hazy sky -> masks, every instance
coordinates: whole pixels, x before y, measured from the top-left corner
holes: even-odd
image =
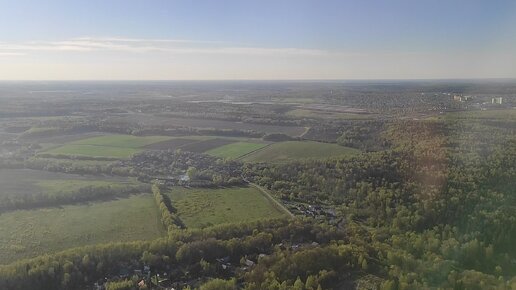
[[[360,0],[352,1],[312,0],[262,0],[248,1],[208,0],[204,1],[144,0],[0,0],[0,80],[109,79],[368,79],[415,78],[516,78],[516,1],[512,0],[427,0]]]

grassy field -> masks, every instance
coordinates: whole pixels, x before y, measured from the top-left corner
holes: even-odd
[[[85,166],[94,166],[98,165],[100,166],[107,165],[116,161],[108,160],[91,160],[73,159],[69,159],[49,158],[43,158],[39,156],[31,159],[31,160],[38,161],[38,160],[47,162],[52,163],[56,162],[61,163],[69,163],[74,165]]]
[[[283,142],[275,143],[261,150],[259,150],[244,157],[243,160],[253,162],[284,162],[303,159],[321,159],[340,156],[347,156],[359,153],[360,151],[356,149],[342,146],[336,144],[332,144],[310,141],[289,141]]]
[[[109,177],[87,176],[50,172],[37,170],[23,169],[0,169],[0,205],[3,197],[23,196],[28,196],[37,195],[45,193],[54,193],[59,192],[74,191],[86,186],[104,186],[108,185],[112,186],[131,185],[139,184],[135,180],[121,177]]]
[[[233,140],[222,138],[211,138],[213,139],[209,139],[182,146],[181,149],[187,151],[201,153],[229,144],[236,142]]]
[[[204,227],[217,224],[235,222],[243,222],[267,218],[279,217],[285,214],[279,209],[258,190],[253,187],[231,188],[205,189],[199,189],[175,187],[168,194],[181,219],[187,227],[196,228]]]
[[[338,112],[319,111],[315,110],[303,109],[294,109],[287,112],[288,116],[311,118],[332,119],[349,119],[351,120],[356,119],[360,120],[369,119],[373,119],[376,115],[368,114],[342,113]]]
[[[100,157],[127,158],[136,153],[141,151],[144,147],[154,143],[162,142],[170,139],[170,137],[160,136],[147,136],[143,137],[128,135],[104,135],[106,136],[101,136],[83,139],[71,142],[59,147],[51,149],[44,153],[55,154],[74,155]]]
[[[159,116],[147,114],[132,114],[125,116],[121,116],[111,117],[111,121],[131,124],[142,123],[159,126],[166,125],[182,126],[186,127],[212,129],[223,129],[246,130],[269,133],[281,133],[293,136],[297,136],[303,133],[304,127],[262,124],[248,123],[222,120],[187,118],[177,117]]]
[[[237,142],[206,151],[206,153],[214,156],[222,158],[235,159],[249,153],[262,148],[268,144],[262,143],[238,142]]]
[[[124,199],[92,204],[33,210],[20,210],[0,215],[0,241],[0,263],[5,264],[18,259],[31,257],[72,247],[115,241],[146,240],[155,238],[161,235],[163,230],[159,221],[158,212],[153,198],[151,194],[134,196]]]

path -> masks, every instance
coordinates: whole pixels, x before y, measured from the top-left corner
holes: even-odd
[[[242,179],[250,185],[256,188],[268,199],[274,203],[281,209],[289,215],[290,217],[295,218],[297,217],[289,211],[284,205],[279,202],[264,188],[258,185],[248,181],[247,179]]]

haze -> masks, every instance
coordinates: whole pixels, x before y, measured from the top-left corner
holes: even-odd
[[[469,78],[516,78],[516,7],[513,1],[302,1],[164,1],[1,1],[0,20],[0,80],[142,80],[297,79],[394,79]]]

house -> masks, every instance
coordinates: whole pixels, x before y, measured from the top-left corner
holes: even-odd
[[[245,260],[245,264],[247,267],[251,267],[255,265],[256,264],[252,261],[248,259]]]
[[[492,104],[500,104],[500,106],[503,102],[503,98],[501,97],[494,97],[496,98],[492,98]]]

